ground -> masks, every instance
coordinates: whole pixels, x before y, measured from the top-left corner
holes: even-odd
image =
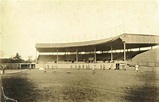
[[[152,68],[142,67],[138,72],[131,70],[96,70],[96,72],[93,76],[92,70],[87,70],[83,69],[79,70],[75,69],[57,69],[55,74],[52,69],[47,69],[45,74],[42,70],[34,69],[28,70],[16,73],[5,74],[1,76],[2,80],[2,84],[4,88],[5,95],[11,98],[15,99],[19,102],[159,102],[159,75],[157,68]]]

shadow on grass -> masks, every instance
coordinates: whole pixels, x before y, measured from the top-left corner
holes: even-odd
[[[92,102],[92,101],[94,102],[94,99],[98,97],[98,92],[95,88],[91,87],[89,81],[87,81],[84,79],[82,80],[75,81],[71,83],[69,84],[71,85],[67,85],[62,88],[63,98],[64,101],[73,102]]]
[[[140,81],[143,82],[144,82],[144,84],[140,86],[133,86],[129,88],[131,89],[128,89],[127,94],[124,98],[128,101],[126,102],[159,102],[159,100],[157,98],[157,93],[158,89],[157,91],[156,76],[156,72],[154,71],[146,71],[148,72],[141,73],[140,72],[138,76]]]
[[[2,76],[1,81],[2,79],[2,83],[4,90],[6,96],[14,99],[18,101],[19,102],[32,102],[36,101],[36,97],[39,95],[36,89],[34,84],[31,82],[27,80],[27,77],[26,79],[24,72],[22,76],[22,74],[13,74],[5,76]],[[8,100],[7,102],[9,102]]]

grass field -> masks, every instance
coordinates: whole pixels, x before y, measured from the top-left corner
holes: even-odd
[[[17,73],[9,74],[2,75],[2,85],[3,85],[6,96],[16,99],[19,102],[159,102],[159,89],[158,91],[159,85],[159,78],[158,71],[154,70],[151,69],[153,68],[143,68],[145,67],[141,68],[139,72],[135,72],[134,70],[126,70],[128,71],[120,70],[96,70],[96,72],[93,76],[92,71],[93,70],[87,70],[81,69],[83,70],[71,69],[57,69],[55,74],[51,69],[48,69],[46,73],[37,69],[34,69],[21,72]],[[70,71],[71,73],[67,73],[65,72]]]

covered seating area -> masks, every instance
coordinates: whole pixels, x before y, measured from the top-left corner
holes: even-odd
[[[35,47],[36,47],[36,51],[38,52],[37,57],[37,63],[40,62],[53,62],[58,63],[63,61],[64,62],[71,62],[75,63],[80,62],[99,62],[101,61],[106,62],[104,61],[112,62],[115,60],[121,60],[125,62],[126,61],[132,58],[138,54],[144,52],[153,48],[153,46],[155,46],[159,44],[159,36],[154,35],[140,34],[129,34],[125,33],[118,36],[104,39],[98,40],[87,41],[81,42],[61,43],[37,43]]]

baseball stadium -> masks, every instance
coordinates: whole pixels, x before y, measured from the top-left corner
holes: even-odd
[[[9,73],[9,69],[3,74],[1,74],[2,84],[2,102],[68,102],[159,102],[159,80],[158,82],[159,76],[159,49],[157,48],[159,44],[159,36],[155,35],[141,34],[131,34],[125,33],[120,35],[108,38],[104,38],[99,40],[85,41],[81,42],[61,43],[36,43],[35,47],[36,49],[36,61],[35,68],[29,69],[21,69],[13,73]],[[138,69],[136,71],[136,65],[138,65]]]
[[[56,65],[60,68],[83,68],[81,67],[86,68],[87,63],[88,64],[92,65],[93,63],[99,70],[99,68],[103,68],[102,65],[104,65],[106,69],[110,68],[110,66],[112,70],[116,68],[116,64],[120,64],[119,65],[120,68],[117,69],[122,69],[124,64],[135,64],[153,66],[158,66],[157,61],[157,59],[156,59],[149,61],[147,60],[144,64],[144,60],[142,61],[137,60],[137,56],[141,56],[142,54],[146,53],[151,50],[153,50],[154,46],[158,45],[159,43],[159,36],[152,35],[136,34],[126,34],[126,33],[121,35],[109,38],[99,40],[87,41],[83,42],[63,43],[37,43],[36,46],[36,50],[37,50],[39,54],[37,58],[37,67],[41,67],[46,66],[49,68],[53,67],[52,65],[56,63]],[[146,55],[149,56],[151,55]]]

